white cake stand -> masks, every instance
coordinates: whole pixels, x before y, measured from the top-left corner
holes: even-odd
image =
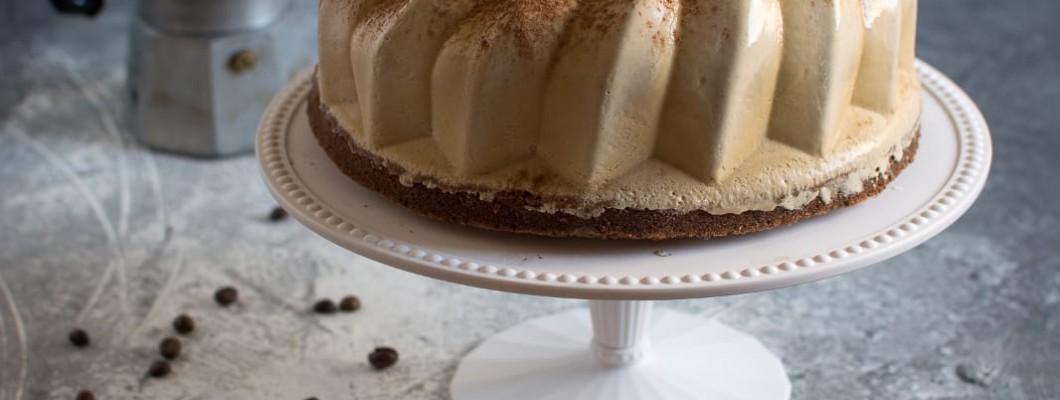
[[[830,277],[870,265],[909,250],[944,230],[970,207],[985,184],[991,160],[991,144],[987,124],[972,101],[950,80],[923,62],[916,65],[925,89],[920,148],[916,161],[879,196],[856,206],[783,228],[741,237],[709,240],[615,241],[546,238],[486,231],[437,222],[416,216],[350,181],[330,162],[311,134],[304,111],[312,74],[305,72],[272,101],[258,131],[257,154],[267,186],[283,207],[314,232],[356,253],[403,270],[456,283],[525,294],[590,299],[590,312],[574,310],[526,322],[488,339],[462,360],[451,387],[454,400],[629,399],[789,399],[791,386],[781,362],[754,338],[717,322],[659,309],[652,318],[652,300],[711,297],[773,289]]]

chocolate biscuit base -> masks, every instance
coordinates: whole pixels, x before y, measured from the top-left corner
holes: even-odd
[[[704,211],[680,212],[671,210],[607,209],[599,216],[588,219],[560,212],[550,213],[535,211],[528,208],[561,199],[546,198],[524,191],[506,191],[497,193],[491,201],[482,200],[475,192],[433,188],[417,183],[410,187],[402,184],[398,179],[403,170],[358,146],[320,102],[316,83],[309,95],[307,111],[314,135],[331,160],[351,179],[416,213],[432,218],[485,229],[560,237],[576,237],[618,239],[643,239],[706,238],[739,235],[770,229],[820,215],[834,209],[851,206],[877,194],[912,161],[918,148],[919,129],[900,160],[891,160],[889,171],[884,174],[864,181],[864,191],[851,196],[837,196],[828,204],[818,198],[796,210],[778,208],[772,211],[749,211],[737,214],[714,215]]]

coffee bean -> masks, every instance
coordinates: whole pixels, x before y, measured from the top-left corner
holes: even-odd
[[[310,397],[308,398],[304,399],[306,400],[318,400],[318,398],[316,397]]]
[[[68,337],[70,342],[75,346],[80,348],[85,347],[89,345],[91,341],[90,337],[87,332],[81,329],[75,329],[70,332]]]
[[[227,306],[235,302],[238,298],[238,291],[236,288],[229,286],[220,289],[215,292],[214,298],[217,303],[222,306]]]
[[[274,222],[282,221],[286,218],[288,214],[287,214],[286,210],[281,207],[277,206],[272,211],[269,216],[269,219]]]
[[[177,358],[181,353],[182,347],[182,343],[178,339],[174,338],[166,338],[160,342],[159,347],[159,353],[165,358],[171,360]]]
[[[388,368],[394,365],[398,360],[398,352],[394,349],[390,347],[377,347],[371,354],[370,352],[368,359],[370,364],[376,369],[380,370]]]
[[[185,314],[182,314],[175,318],[172,324],[174,328],[178,333],[183,334],[187,334],[195,330],[195,321],[189,316]]]
[[[95,396],[94,396],[93,392],[87,390],[83,390],[77,393],[75,400],[95,400]]]
[[[333,314],[336,310],[336,305],[332,300],[328,299],[323,299],[316,302],[313,308],[314,311],[321,314]]]
[[[158,360],[153,362],[149,368],[148,373],[151,377],[160,378],[166,376],[172,372],[172,368],[171,364],[167,361],[162,360]]]
[[[340,302],[339,307],[342,311],[349,312],[353,312],[359,310],[361,307],[361,303],[358,297],[354,296],[345,296]]]

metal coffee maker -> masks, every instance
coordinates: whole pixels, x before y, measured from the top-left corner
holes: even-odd
[[[139,0],[132,19],[127,85],[132,103],[131,124],[135,133],[144,144],[155,149],[187,155],[209,157],[239,154],[253,150],[257,125],[268,102],[287,81],[300,71],[316,62],[314,7],[294,7],[291,0]],[[102,7],[102,1],[78,0],[53,0],[53,4],[62,12],[92,15]]]

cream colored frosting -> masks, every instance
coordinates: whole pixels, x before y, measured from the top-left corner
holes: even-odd
[[[323,101],[357,144],[406,170],[401,182],[477,192],[485,199],[502,190],[527,190],[539,195],[575,199],[541,206],[541,212],[563,211],[588,218],[608,207],[725,213],[800,207],[817,198],[827,201],[862,191],[862,182],[886,171],[892,159],[900,159],[920,120],[919,84],[913,71],[916,0],[449,0],[320,0],[320,84]]]
[[[684,13],[679,30],[682,43],[679,47],[655,152],[656,157],[678,167],[701,180],[722,180],[736,169],[760,146],[766,135],[781,59],[783,24],[779,0],[733,0],[715,11],[707,12],[715,1],[695,0],[684,4],[694,9]]]

